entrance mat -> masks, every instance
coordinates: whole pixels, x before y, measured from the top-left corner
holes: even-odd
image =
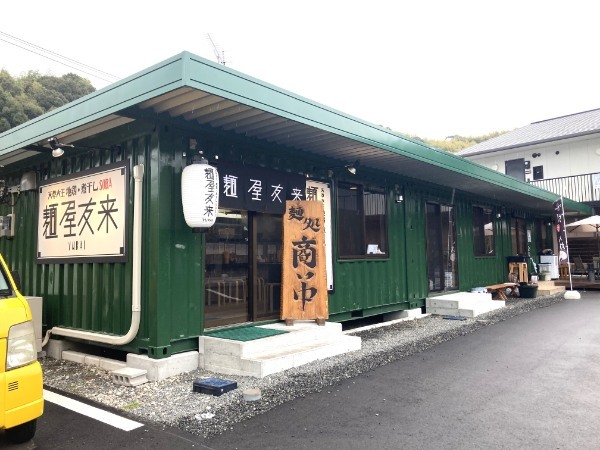
[[[248,327],[243,327],[220,330],[207,333],[206,336],[239,341],[249,341],[286,333],[287,331],[251,326]]]

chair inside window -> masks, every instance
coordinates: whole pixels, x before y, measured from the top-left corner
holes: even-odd
[[[575,256],[573,257],[574,267],[574,271],[573,269],[572,275],[582,275],[587,276],[588,271],[580,256]]]

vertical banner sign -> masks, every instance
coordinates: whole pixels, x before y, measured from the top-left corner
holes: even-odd
[[[327,278],[327,289],[332,292],[334,288],[333,267],[333,256],[331,206],[331,194],[330,185],[327,183],[310,180],[306,180],[306,200],[317,200],[323,202],[324,210],[324,222],[326,262]]]
[[[283,249],[282,282],[281,319],[286,321],[299,320],[312,320],[323,321],[328,318],[328,304],[325,256],[324,209],[322,201],[286,201],[286,213],[283,218]]]
[[[129,190],[129,161],[119,163],[113,164],[40,183],[39,198],[37,245],[37,263],[106,262],[127,262],[126,247]]]
[[[569,255],[567,238],[562,197],[553,203],[556,225],[556,233],[558,245],[559,255],[559,264],[563,263],[568,264],[569,260]]]

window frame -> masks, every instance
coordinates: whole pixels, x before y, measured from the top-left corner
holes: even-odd
[[[474,257],[496,257],[496,242],[495,237],[496,223],[495,212],[493,208],[479,205],[472,205],[472,217],[473,251]],[[491,245],[490,243],[491,250],[490,252],[486,252],[489,243],[486,241],[485,226],[488,222],[492,224]],[[481,212],[479,216],[477,215],[476,210],[480,210]]]
[[[390,242],[389,238],[388,215],[389,217],[388,205],[389,201],[387,191],[383,188],[368,186],[360,183],[346,182],[337,182],[336,197],[337,221],[337,256],[339,260],[376,259],[388,259]],[[380,195],[383,203],[382,208],[382,214],[376,216],[384,216],[379,218],[378,229],[374,231],[380,238],[377,243],[371,242],[366,242],[369,238],[369,228],[367,221],[368,214],[365,213],[365,196],[371,194]],[[356,191],[356,209],[354,210],[360,217],[351,220],[344,217],[344,211],[353,211],[347,208],[342,208],[343,204],[339,195],[345,191]],[[358,221],[358,225],[351,230],[359,240],[357,247],[362,246],[364,252],[351,251],[342,244],[344,237],[342,230],[345,225],[348,231],[348,224],[352,224]],[[383,253],[377,254],[368,253],[368,244],[377,244],[379,249]],[[377,208],[377,204],[372,206]]]
[[[511,245],[512,253],[516,256],[529,256],[528,252],[528,248],[527,231],[528,221],[524,217],[512,216],[510,224],[511,241]]]

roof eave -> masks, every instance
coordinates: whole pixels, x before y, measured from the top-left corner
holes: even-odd
[[[600,134],[600,130],[593,130],[584,132],[554,137],[532,141],[527,142],[518,144],[499,147],[466,154],[460,156],[467,158],[471,156],[476,156],[493,153],[509,150],[527,147],[542,144],[581,137],[596,134]]]
[[[138,73],[35,118],[27,122],[0,134],[0,144],[3,139],[9,144],[0,147],[0,156],[22,148],[28,145],[44,141],[50,137],[97,120],[146,100],[180,87],[184,82],[182,75],[185,56],[184,52]]]

